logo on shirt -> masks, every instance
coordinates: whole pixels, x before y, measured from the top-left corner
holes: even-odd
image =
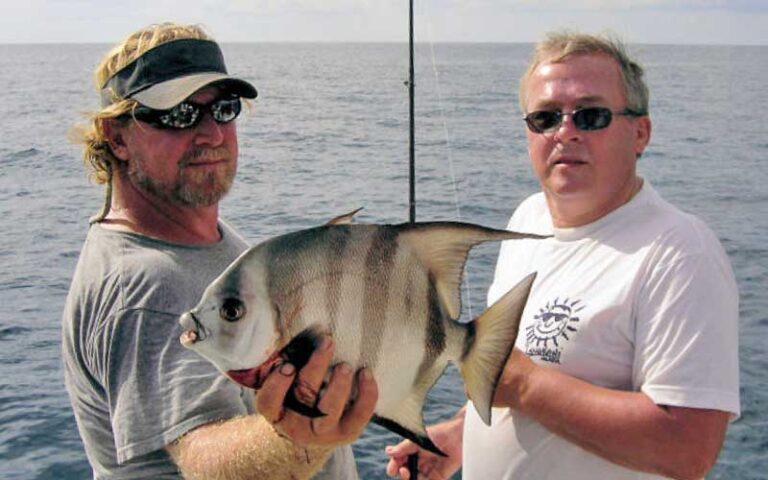
[[[526,327],[526,352],[529,357],[539,357],[544,361],[560,364],[560,357],[565,343],[570,340],[577,331],[579,319],[576,315],[586,306],[580,305],[580,299],[571,302],[567,299],[562,301],[557,298],[552,302],[548,302],[545,307],[541,308],[538,314],[534,316],[534,323]]]

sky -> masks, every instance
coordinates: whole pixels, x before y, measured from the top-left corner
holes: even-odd
[[[408,40],[408,0],[122,0],[3,0],[0,9],[0,43],[115,43],[143,25],[167,21],[202,24],[220,42],[323,41],[395,42]],[[470,42],[535,42],[548,30],[564,27],[592,33],[613,32],[631,43],[768,45],[768,0],[414,0],[416,41],[433,42],[449,41]]]

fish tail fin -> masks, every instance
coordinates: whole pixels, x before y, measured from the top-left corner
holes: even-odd
[[[475,320],[467,325],[468,337],[467,345],[459,362],[459,368],[465,383],[468,395],[473,402],[479,415],[486,424],[490,426],[492,401],[496,386],[501,376],[507,358],[514,347],[518,332],[521,317],[536,275],[535,271],[526,277],[485,311]]]

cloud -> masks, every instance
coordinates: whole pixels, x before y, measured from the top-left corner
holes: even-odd
[[[591,12],[652,10],[665,11],[703,11],[712,10],[738,12],[768,12],[768,3],[764,0],[573,0],[569,1],[561,0],[518,0],[514,1],[496,0],[426,0],[421,3],[442,7],[465,8],[469,10],[484,10],[493,9],[509,12],[541,11],[556,12]]]
[[[319,13],[348,13],[352,11],[372,11],[376,9],[386,8],[391,3],[371,0],[262,0],[257,2],[252,0],[231,0],[227,2],[210,1],[218,9],[224,9],[234,12],[253,14],[281,14],[291,12],[309,15]]]
[[[169,20],[203,24],[217,38],[223,41],[402,41],[407,34],[408,2],[402,0],[133,0],[129,9],[114,3],[101,0],[25,0],[9,3],[0,16],[0,43],[39,42],[114,42],[145,24]],[[414,0],[416,37],[420,41],[479,41],[528,42],[538,40],[546,30],[561,27],[576,28],[587,31],[613,30],[635,41],[646,43],[711,43],[766,44],[768,40],[765,30],[768,20],[768,0]]]

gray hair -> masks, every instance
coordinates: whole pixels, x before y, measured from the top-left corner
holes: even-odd
[[[619,66],[623,88],[627,103],[626,108],[641,115],[647,115],[649,106],[649,92],[643,77],[644,73],[643,68],[629,56],[623,42],[614,36],[600,36],[575,32],[567,30],[558,30],[550,33],[540,42],[536,46],[528,67],[520,81],[519,99],[521,111],[525,113],[527,100],[527,88],[530,77],[536,68],[541,64],[547,62],[556,63],[564,61],[568,57],[576,55],[595,54],[606,54],[615,60]]]

